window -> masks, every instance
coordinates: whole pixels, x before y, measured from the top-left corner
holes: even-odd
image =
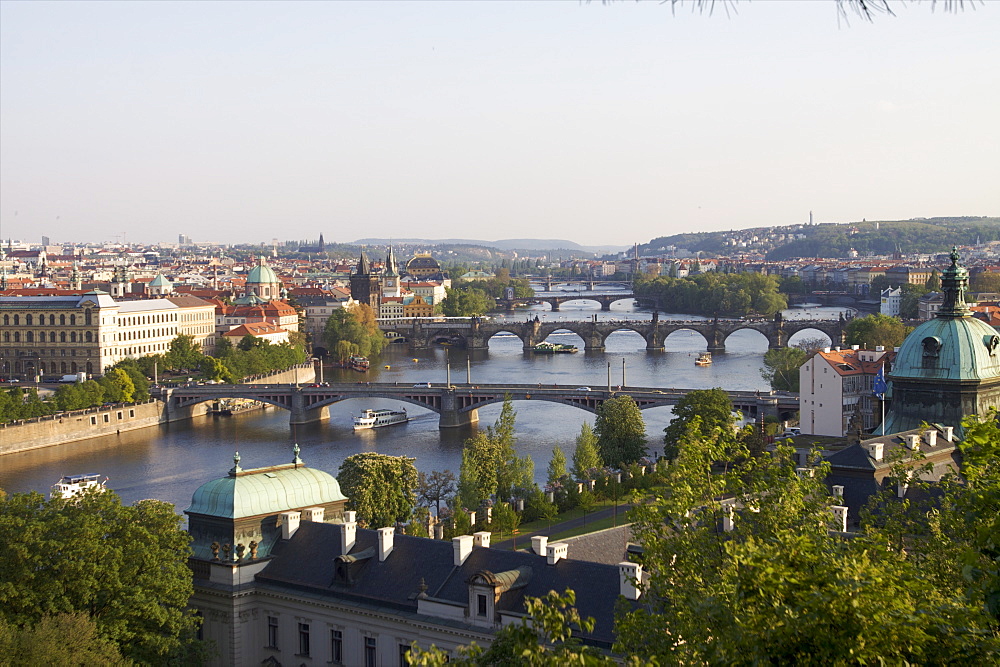
[[[331,629],[331,663],[340,664],[343,662],[343,634],[341,630]]]
[[[129,416],[130,418],[134,418],[135,417],[135,413],[134,409],[130,409],[129,412]]]
[[[50,315],[49,318],[49,325],[51,326],[55,326],[55,315]]]
[[[267,647],[269,648],[278,649],[278,621],[277,617],[269,616],[268,619],[267,642]]]
[[[16,326],[20,325],[20,319],[18,314],[15,314],[13,320],[14,325]]]
[[[29,326],[33,325],[33,316],[29,313],[26,317],[25,322],[27,326]]]
[[[365,637],[364,644],[365,667],[377,667],[377,641],[375,637]]]
[[[310,656],[310,636],[309,638],[310,626],[306,623],[299,623],[298,627],[299,645],[298,656]]]
[[[399,667],[408,667],[410,663],[408,659],[411,649],[410,645],[404,644],[398,644],[399,652]]]
[[[477,615],[484,618],[487,614],[487,599],[486,595],[481,594],[477,595],[478,608]]]
[[[60,317],[60,325],[65,326],[66,322],[66,318],[65,314],[61,314]]]
[[[97,421],[96,416],[92,416],[90,417],[91,425],[96,425],[97,423]]]
[[[109,423],[110,419],[110,415],[106,413],[106,414],[103,415],[103,419],[104,423]]]

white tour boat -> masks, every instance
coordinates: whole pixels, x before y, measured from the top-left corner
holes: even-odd
[[[107,477],[102,482],[100,474],[87,473],[87,474],[68,475],[61,478],[57,483],[52,486],[49,499],[60,498],[68,499],[80,495],[92,489],[102,492],[106,490]]]
[[[409,418],[405,409],[398,411],[383,409],[376,410],[372,409],[367,409],[362,412],[360,416],[354,416],[353,421],[355,430],[383,427],[408,422]]]

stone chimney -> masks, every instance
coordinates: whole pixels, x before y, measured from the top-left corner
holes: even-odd
[[[384,562],[393,550],[395,527],[384,527],[377,530],[378,536],[378,547],[379,561]]]
[[[950,426],[943,426],[943,436],[946,441],[951,442],[953,441],[954,427]]]
[[[913,451],[918,451],[920,447],[920,434],[909,434],[905,436],[906,442],[906,447]]]
[[[473,534],[473,542],[474,546],[488,548],[490,547],[491,539],[491,532],[487,531],[480,531]]]
[[[847,532],[848,510],[847,506],[832,506],[830,508],[834,515],[836,530],[843,532]]]
[[[555,565],[559,560],[567,558],[568,554],[568,544],[563,542],[558,542],[556,543],[548,544],[546,548],[547,565]]]
[[[356,512],[352,511],[346,511],[344,515],[345,520],[341,528],[341,554],[347,554],[354,547],[356,540],[357,523],[356,520]]]
[[[301,521],[309,521],[319,523],[324,522],[325,511],[323,507],[309,507],[311,508],[306,508],[301,511]]]
[[[638,600],[641,595],[642,566],[639,564],[625,561],[618,564],[620,584],[620,594],[627,599],[632,600]]]
[[[930,429],[925,432],[925,437],[929,448],[930,447],[936,447],[937,434],[938,434],[936,429]]]
[[[839,498],[843,498],[845,486],[841,485],[832,485],[832,492],[834,496]]]
[[[465,561],[471,553],[473,545],[474,539],[473,535],[461,535],[453,538],[453,564],[457,567],[463,565]]]
[[[290,539],[295,533],[299,527],[301,516],[300,512],[296,511],[288,511],[280,514],[282,539],[285,540]]]
[[[531,538],[532,550],[536,555],[542,556],[546,556],[546,549],[548,538],[545,536],[534,536]]]
[[[870,456],[876,461],[880,461],[883,459],[884,443],[868,443],[864,445]]]

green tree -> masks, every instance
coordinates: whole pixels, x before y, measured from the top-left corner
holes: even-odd
[[[534,467],[530,456],[518,457],[515,448],[515,427],[516,413],[513,408],[511,396],[506,396],[500,415],[495,423],[466,441],[459,476],[459,493],[461,505],[474,511],[486,499],[493,495],[500,499],[509,499],[516,490],[524,491],[533,487]]]
[[[123,657],[117,645],[99,634],[98,625],[86,614],[79,611],[42,617],[37,623],[20,627],[9,623],[0,616],[0,665],[51,665],[57,667],[73,667],[79,665],[98,665],[114,667],[122,667],[135,664]]]
[[[324,331],[323,339],[328,350],[341,351],[349,349],[339,345],[342,341],[352,344],[352,353],[364,356],[379,354],[385,343],[384,335],[378,328],[374,313],[370,306],[359,304],[349,309],[338,309],[328,318]]]
[[[695,437],[709,436],[716,429],[731,435],[735,424],[732,403],[727,392],[719,387],[714,389],[689,391],[673,409],[674,417],[664,431],[664,456],[672,460],[678,457],[680,443],[689,435],[689,429],[693,428]]]
[[[978,293],[1000,293],[1000,272],[991,272],[983,271],[972,276],[970,286],[972,291]]]
[[[770,349],[764,355],[764,366],[760,371],[762,376],[770,385],[773,390],[795,392],[799,392],[799,369],[809,358],[807,351],[794,347],[780,348]]]
[[[419,472],[416,490],[417,500],[421,505],[434,507],[436,516],[441,517],[441,502],[447,503],[454,495],[456,491],[456,479],[454,473],[449,470],[433,471],[430,474]]]
[[[347,457],[340,466],[337,478],[343,492],[349,499],[348,508],[357,512],[359,521],[371,528],[387,527],[409,520],[415,504],[415,489],[418,477],[413,458],[392,456],[371,452],[364,452]]]
[[[882,314],[878,313],[854,319],[847,324],[845,331],[845,344],[850,345],[859,345],[870,350],[876,346],[882,346],[886,349],[890,350],[901,345],[903,341],[912,329],[903,324],[899,319]]]
[[[552,485],[561,479],[567,476],[566,461],[566,457],[560,448],[557,446],[552,449],[552,455],[547,470],[547,484]]]
[[[924,287],[930,292],[940,291],[941,287],[941,281],[937,270],[935,268],[925,283]]]
[[[462,317],[481,316],[495,308],[495,303],[483,290],[470,286],[463,289],[453,288],[446,288],[446,297],[441,303],[443,315],[451,317]]]
[[[186,371],[198,368],[203,355],[200,349],[194,342],[193,336],[184,334],[180,334],[173,339],[170,344],[164,360],[169,369],[180,371]]]
[[[576,438],[576,446],[572,458],[572,474],[574,479],[580,481],[591,478],[591,470],[602,468],[604,464],[599,453],[597,436],[588,422],[584,422],[581,427],[581,431]]]
[[[124,370],[114,368],[106,372],[99,381],[104,393],[105,400],[112,402],[130,402],[134,399],[135,388],[131,378]]]
[[[126,507],[113,492],[87,494],[69,501],[60,499],[48,500],[38,493],[14,494],[0,501],[0,601],[0,614],[8,624],[33,627],[48,616],[78,612],[88,615],[97,625],[100,635],[116,643],[124,657],[145,664],[161,664],[193,642],[192,634],[199,622],[187,604],[194,588],[188,565],[190,536],[180,528],[181,518],[170,504],[148,499]]]
[[[598,408],[594,431],[598,439],[597,445],[602,462],[614,468],[619,468],[637,461],[646,453],[646,437],[644,420],[636,403],[630,396],[620,396],[604,401]]]

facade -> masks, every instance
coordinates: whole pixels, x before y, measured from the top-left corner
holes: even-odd
[[[901,311],[902,295],[902,289],[898,288],[889,288],[881,291],[880,313],[884,315],[895,317],[899,317]]]
[[[943,304],[932,320],[922,323],[910,333],[899,348],[891,373],[887,374],[892,403],[881,433],[895,433],[917,428],[923,423],[954,425],[960,432],[963,417],[970,414],[985,415],[992,408],[1000,406],[1000,335],[988,324],[972,316],[972,310],[965,301],[968,284],[968,270],[958,265],[957,249],[951,252],[951,266],[942,273]]]
[[[105,292],[94,290],[81,295],[0,297],[0,321],[3,325],[0,341],[0,362],[4,376],[27,377],[85,372],[100,376],[105,368],[125,358],[167,352],[170,343],[178,334],[190,332],[203,348],[211,346],[205,340],[214,340],[214,329],[208,332],[210,312],[214,315],[214,305],[193,297],[169,297],[161,299],[118,302]]]
[[[849,349],[825,349],[815,354],[799,369],[800,381],[800,423],[803,433],[814,435],[843,436],[860,428],[865,432],[871,432],[881,421],[880,401],[873,394],[873,385],[876,374],[892,359],[893,353],[878,347],[874,350],[863,350],[856,346]]]
[[[415,278],[424,278],[435,277],[441,275],[442,271],[437,261],[432,257],[430,253],[417,253],[406,263],[405,273]]]
[[[413,641],[424,647],[434,644],[448,652],[471,642],[488,646],[497,630],[524,617],[524,596],[542,596],[551,590],[576,589],[579,613],[595,618],[595,629],[581,637],[590,644],[609,649],[614,641],[613,621],[615,605],[621,594],[633,603],[641,594],[633,582],[642,580],[642,566],[624,561],[624,544],[608,547],[621,554],[616,565],[571,559],[567,543],[548,544],[544,536],[532,539],[532,552],[490,549],[491,533],[481,532],[447,541],[399,535],[393,527],[366,529],[359,526],[353,512],[342,511],[346,500],[333,476],[304,466],[296,450],[293,464],[250,470],[240,469],[238,456],[229,476],[209,482],[195,491],[188,511],[193,553],[190,562],[196,590],[191,603],[204,617],[203,636],[216,643],[219,653],[214,665],[334,664],[372,666],[408,664],[404,661]]]
[[[434,306],[419,295],[414,295],[408,303],[404,303],[402,307],[403,313],[403,317],[407,318],[426,317],[431,317],[434,313]]]
[[[230,340],[235,347],[246,335],[248,335],[265,340],[271,344],[279,344],[289,342],[288,331],[279,326],[263,322],[242,324],[223,333],[222,336]]]

